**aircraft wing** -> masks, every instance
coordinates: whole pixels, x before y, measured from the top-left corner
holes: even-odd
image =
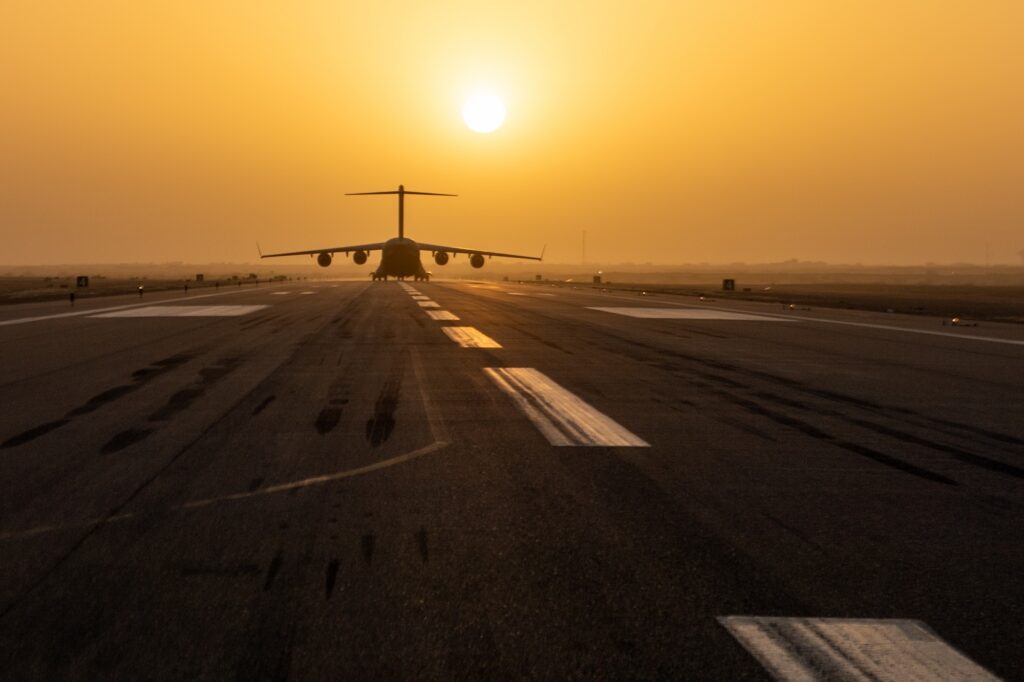
[[[344,246],[298,251],[267,254],[260,253],[260,258],[302,255],[317,255],[321,253],[333,253],[342,252],[346,253],[357,251],[369,251],[380,250],[384,247],[384,243],[373,243],[360,245]]]
[[[432,244],[428,244],[420,242],[418,245],[419,250],[424,251],[470,254],[478,254],[486,256],[492,256],[536,260],[541,261],[543,258],[543,252],[538,256],[532,256],[513,254],[494,252]]]

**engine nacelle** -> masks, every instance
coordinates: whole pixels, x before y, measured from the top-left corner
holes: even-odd
[[[327,267],[331,265],[333,258],[331,254],[327,252],[320,252],[317,257],[317,263],[322,267]]]
[[[352,258],[353,262],[358,265],[366,263],[368,256],[366,252],[361,250],[353,253]]]
[[[484,256],[478,253],[475,253],[470,256],[470,263],[472,267],[478,269],[483,267],[485,263]]]
[[[434,259],[437,265],[442,266],[447,264],[449,260],[449,256],[447,252],[440,251],[434,254]]]

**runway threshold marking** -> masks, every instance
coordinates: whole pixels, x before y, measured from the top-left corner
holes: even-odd
[[[431,299],[427,296],[420,294],[412,294],[411,297],[414,300],[429,300]]]
[[[651,319],[721,320],[752,321],[784,322],[797,321],[791,319],[771,317],[752,314],[701,308],[657,308],[635,307],[588,307],[588,309],[636,318]]]
[[[534,368],[484,368],[485,373],[506,393],[541,432],[552,446],[566,446],[649,447],[649,444]]]
[[[459,317],[447,310],[425,310],[426,314],[435,320],[459,321]]]
[[[439,304],[433,301],[426,300],[428,301],[418,301],[418,305],[424,308],[440,308]]]
[[[445,326],[441,328],[447,336],[464,348],[503,348],[498,342],[484,334],[475,328],[466,326]]]
[[[226,317],[247,315],[269,306],[263,305],[224,305],[202,306],[164,306],[160,305],[110,312],[90,316],[96,318],[158,317]]]
[[[923,680],[997,680],[999,679],[945,642],[920,621],[906,620],[730,616],[717,619],[777,680],[877,680],[884,681]]]

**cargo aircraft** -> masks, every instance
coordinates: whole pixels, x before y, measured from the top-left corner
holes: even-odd
[[[353,261],[359,265],[366,263],[370,251],[382,251],[380,264],[371,274],[374,280],[387,280],[389,276],[399,279],[412,276],[417,281],[428,281],[431,274],[424,269],[420,259],[420,251],[430,251],[436,264],[442,266],[457,254],[467,254],[472,268],[484,267],[486,257],[494,256],[542,261],[543,251],[539,257],[503,253],[417,242],[404,236],[404,200],[406,195],[443,196],[454,196],[458,195],[406,190],[402,184],[396,191],[349,193],[348,196],[385,195],[398,195],[398,237],[390,239],[385,242],[268,254],[259,253],[261,258],[303,255],[315,256],[318,264],[323,267],[329,267],[336,253],[352,254]]]

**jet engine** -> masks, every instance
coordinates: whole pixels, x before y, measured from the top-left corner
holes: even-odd
[[[322,252],[317,255],[317,263],[322,267],[327,267],[331,265],[332,261],[332,255],[327,252]]]
[[[434,254],[434,259],[437,264],[438,265],[442,266],[447,264],[449,260],[449,256],[447,252],[440,251]]]
[[[358,265],[366,263],[368,257],[365,251],[360,250],[353,253],[352,258],[353,262]]]
[[[484,267],[485,261],[484,256],[478,253],[475,253],[470,256],[470,263],[473,267],[478,269]]]

